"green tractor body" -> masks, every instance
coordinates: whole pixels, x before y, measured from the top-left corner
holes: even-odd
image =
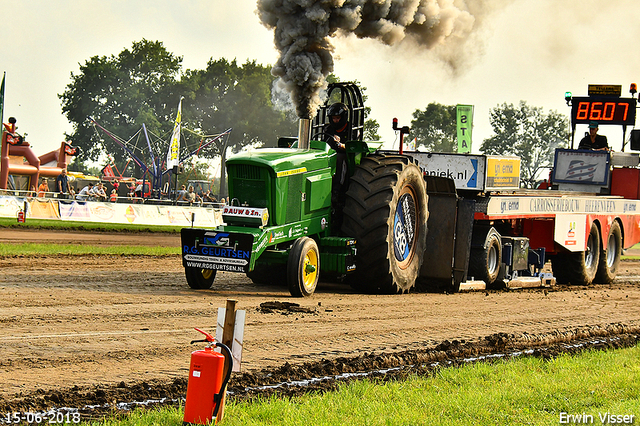
[[[258,149],[236,155],[226,161],[230,202],[223,209],[223,225],[211,229],[186,228],[181,231],[183,264],[188,283],[192,288],[203,289],[211,287],[217,270],[246,273],[254,282],[286,283],[293,296],[308,296],[314,292],[320,275],[338,277],[357,272],[356,245],[358,237],[371,242],[372,247],[360,247],[358,252],[384,257],[380,261],[372,259],[377,264],[361,277],[379,273],[379,263],[388,277],[386,286],[376,283],[364,288],[360,282],[355,288],[374,291],[404,291],[414,284],[415,277],[403,278],[404,269],[417,270],[421,264],[426,232],[426,193],[424,187],[415,187],[422,178],[416,165],[409,171],[420,178],[402,179],[404,169],[411,163],[405,157],[380,160],[373,152],[379,143],[372,148],[361,140],[363,119],[361,98],[356,86],[350,84],[346,89],[355,139],[346,143],[349,173],[352,177],[354,192],[344,209],[345,221],[340,230],[332,226],[336,206],[332,204],[332,179],[336,169],[336,152],[323,140],[310,140],[308,148],[298,150],[296,138],[282,139],[279,145],[292,146],[285,148]],[[321,135],[324,114],[322,110],[313,129]],[[362,209],[363,201],[360,197],[370,198],[377,205]],[[405,185],[403,192],[395,188],[396,184]],[[339,86],[345,102],[345,87]],[[386,191],[378,185],[393,187]],[[350,93],[356,93],[356,98],[348,98]],[[368,163],[367,167],[360,167],[360,162]],[[371,233],[380,234],[378,238],[372,238]],[[371,181],[370,175],[379,176]]]

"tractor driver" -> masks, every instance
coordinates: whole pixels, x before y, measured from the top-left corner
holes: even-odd
[[[342,211],[345,201],[345,196],[348,185],[348,173],[346,149],[345,143],[350,139],[349,133],[350,128],[348,120],[348,109],[346,105],[342,103],[334,103],[327,108],[327,115],[330,121],[324,126],[325,139],[326,143],[337,152],[336,161],[336,171],[333,177],[332,186],[332,204],[334,207],[335,216],[333,221],[336,229],[340,229],[342,220]]]
[[[591,121],[589,125],[589,134],[584,137],[580,142],[577,149],[608,151],[609,149],[608,142],[606,136],[597,134],[598,128],[598,121]]]

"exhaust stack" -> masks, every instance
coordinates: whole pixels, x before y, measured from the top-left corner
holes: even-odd
[[[307,118],[300,118],[299,122],[298,141],[298,149],[310,149],[311,127],[311,119]]]

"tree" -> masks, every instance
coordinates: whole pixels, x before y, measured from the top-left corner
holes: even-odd
[[[416,148],[421,145],[431,152],[457,152],[457,136],[456,105],[449,106],[436,103],[430,103],[425,110],[418,110],[414,111],[411,123],[411,136],[417,138]]]
[[[262,66],[252,60],[239,67],[235,61],[229,62],[225,59],[209,60],[205,70],[187,71],[181,83],[185,91],[190,93],[190,98],[185,100],[183,118],[195,129],[205,134],[220,133],[229,128],[234,128],[229,136],[219,140],[203,150],[200,154],[211,158],[220,154],[222,165],[225,163],[227,149],[237,152],[244,146],[251,145],[276,146],[279,136],[297,134],[297,123],[288,118],[286,114],[274,108],[271,99],[271,88],[275,79],[271,74],[271,67]],[[220,195],[226,195],[225,167],[221,167],[221,181]]]
[[[91,121],[90,117],[114,134],[126,139],[137,133],[144,123],[149,132],[160,134],[170,133],[175,117],[175,110],[180,94],[174,92],[181,67],[182,58],[174,55],[166,50],[161,42],[144,40],[134,42],[131,49],[125,49],[117,56],[94,56],[80,66],[80,74],[71,74],[71,81],[63,94],[59,96],[62,100],[62,111],[73,125],[74,131],[69,137],[75,145],[82,148],[78,161],[92,160],[97,161],[100,155],[106,153],[110,154],[116,159],[116,163],[122,166],[129,156],[115,141],[96,131]]]
[[[555,111],[551,111],[546,115],[541,108],[529,106],[525,101],[520,101],[519,106],[504,103],[490,111],[490,121],[495,135],[484,140],[480,149],[483,153],[493,155],[514,155],[521,158],[521,182],[524,187],[533,188],[542,170],[552,167],[553,155],[556,148],[565,146],[569,137],[569,122],[568,117]]]
[[[288,118],[283,112],[274,109],[271,99],[271,88],[275,78],[271,74],[271,67],[258,64],[254,61],[248,61],[240,67],[235,60],[229,62],[225,59],[211,60],[205,70],[188,70],[181,82],[184,92],[189,94],[183,105],[183,119],[194,129],[205,134],[220,133],[229,128],[234,128],[228,139],[212,145],[202,153],[209,156],[220,155],[225,146],[237,152],[244,146],[255,144],[273,147],[277,145],[278,136],[297,134],[297,123]]]
[[[181,72],[182,59],[167,51],[161,42],[142,40],[116,56],[94,56],[81,66],[79,74],[70,76],[72,81],[61,96],[63,111],[75,128],[69,139],[82,148],[80,163],[89,160],[97,161],[101,154],[111,154],[121,171],[130,155],[110,138],[95,128],[88,118],[92,117],[102,126],[123,139],[146,137],[139,132],[145,123],[153,154],[163,159],[166,154],[179,100],[184,95],[182,107],[182,127],[191,131],[183,131],[180,159],[197,150],[199,157],[210,158],[223,154],[225,146],[236,151],[249,144],[276,146],[278,136],[296,134],[297,125],[283,113],[274,109],[271,100],[271,87],[275,78],[271,74],[271,67],[248,61],[241,66],[223,59],[215,60],[211,59],[204,70],[189,70]],[[197,149],[208,141],[204,136],[220,133],[229,128],[233,129],[228,138],[224,137],[202,150]],[[142,139],[136,144],[148,151],[146,140]],[[150,166],[149,158],[141,158]]]

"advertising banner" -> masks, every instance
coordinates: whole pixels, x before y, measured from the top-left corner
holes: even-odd
[[[222,209],[212,207],[136,204],[46,199],[29,199],[13,196],[0,196],[0,217],[12,217],[16,218],[19,211],[24,208],[24,203],[28,200],[27,218],[73,221],[83,221],[99,223],[107,223],[178,226],[195,226],[213,228],[223,223]]]
[[[420,167],[425,175],[432,176],[446,177],[454,180],[457,189],[464,189],[483,190],[485,171],[485,157],[481,155],[448,154],[415,152],[410,154],[418,161]]]
[[[519,188],[520,168],[520,158],[516,157],[497,157],[487,156],[487,169],[485,190],[502,189],[515,189]]]
[[[468,153],[471,151],[473,118],[473,105],[462,105],[458,104],[456,107],[457,123],[457,138],[458,146],[457,153]]]

